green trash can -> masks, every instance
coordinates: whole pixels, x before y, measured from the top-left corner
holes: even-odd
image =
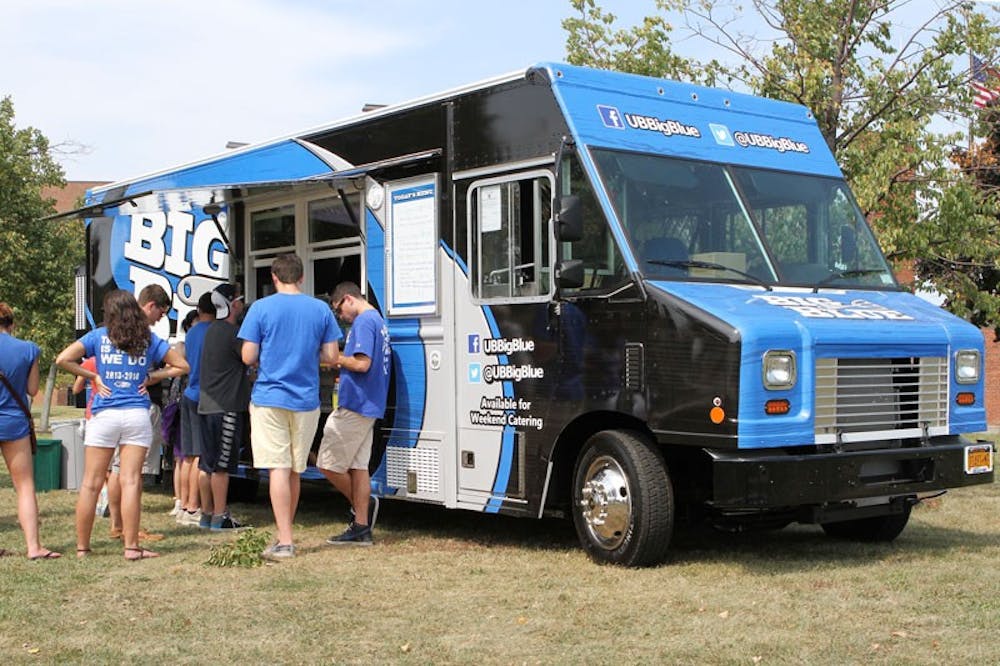
[[[61,440],[55,439],[37,439],[37,452],[34,458],[34,476],[36,491],[48,491],[60,488],[62,446]]]

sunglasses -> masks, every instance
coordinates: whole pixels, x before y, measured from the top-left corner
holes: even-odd
[[[341,315],[341,311],[345,300],[349,297],[346,295],[340,299],[334,307],[335,314],[339,317]]]

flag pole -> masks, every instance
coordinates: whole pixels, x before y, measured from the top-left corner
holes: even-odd
[[[970,3],[963,3],[962,8],[966,29],[966,42],[968,45],[968,51],[969,69],[970,77],[974,76],[974,71],[975,65],[973,60],[974,56],[971,43],[969,39],[970,27],[970,21],[969,17]],[[968,126],[968,151],[970,155],[972,153],[974,141],[974,132],[973,125],[975,119],[974,114],[970,114]]]

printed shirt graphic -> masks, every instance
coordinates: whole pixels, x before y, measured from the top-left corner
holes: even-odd
[[[149,408],[150,402],[148,395],[139,393],[139,388],[155,365],[161,361],[169,348],[168,343],[152,332],[149,346],[144,354],[138,357],[132,357],[118,349],[109,339],[106,327],[100,327],[85,334],[80,340],[84,347],[86,356],[94,356],[97,361],[97,371],[103,382],[113,392],[107,397],[97,395],[94,399],[91,413],[96,414],[105,409],[116,408]]]
[[[32,365],[40,354],[40,349],[35,343],[18,339],[3,332],[0,336],[0,368],[24,401],[30,406],[26,392],[28,375]],[[12,395],[7,391],[6,387],[0,384],[0,441],[10,441],[26,437],[29,433],[28,420]]]
[[[205,321],[200,321],[190,328],[185,337],[185,354],[190,367],[187,387],[184,391],[184,396],[197,403],[200,398],[200,371],[202,350],[209,323]]]
[[[355,320],[348,335],[343,353],[346,357],[361,353],[372,360],[368,372],[360,373],[345,370],[341,371],[338,393],[338,402],[340,406],[370,418],[381,418],[384,414],[388,388],[391,358],[389,333],[384,321],[375,309],[363,311]]]
[[[257,379],[253,386],[251,399],[254,405],[281,408],[293,411],[310,411],[319,408],[319,351],[322,344],[341,340],[342,334],[328,305],[320,300],[304,294],[284,294],[278,293],[253,302],[239,331],[239,338],[260,345],[259,366]]]

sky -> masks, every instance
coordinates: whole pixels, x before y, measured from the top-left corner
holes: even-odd
[[[221,153],[229,141],[257,143],[357,114],[365,103],[398,103],[522,69],[541,61],[564,61],[566,34],[560,23],[574,12],[568,0],[381,0],[377,3],[342,0],[5,0],[0,26],[0,95],[13,97],[16,127],[34,126],[54,143],[81,146],[82,152],[58,155],[68,180],[120,181]],[[600,6],[633,23],[655,10],[653,0],[600,0]]]
[[[233,0],[4,0],[0,22],[0,95],[13,97],[17,127],[35,126],[54,144],[63,144],[76,152],[56,152],[68,180],[111,181],[129,179],[223,153],[227,142],[261,142],[356,115],[366,103],[399,103],[515,71],[543,61],[564,61],[566,34],[561,22],[574,13],[569,0]],[[618,16],[617,28],[630,27],[656,11],[655,0],[598,0],[598,6]],[[720,55],[690,41],[673,45],[678,52],[701,59]],[[912,0],[906,7],[918,17],[941,0]]]

